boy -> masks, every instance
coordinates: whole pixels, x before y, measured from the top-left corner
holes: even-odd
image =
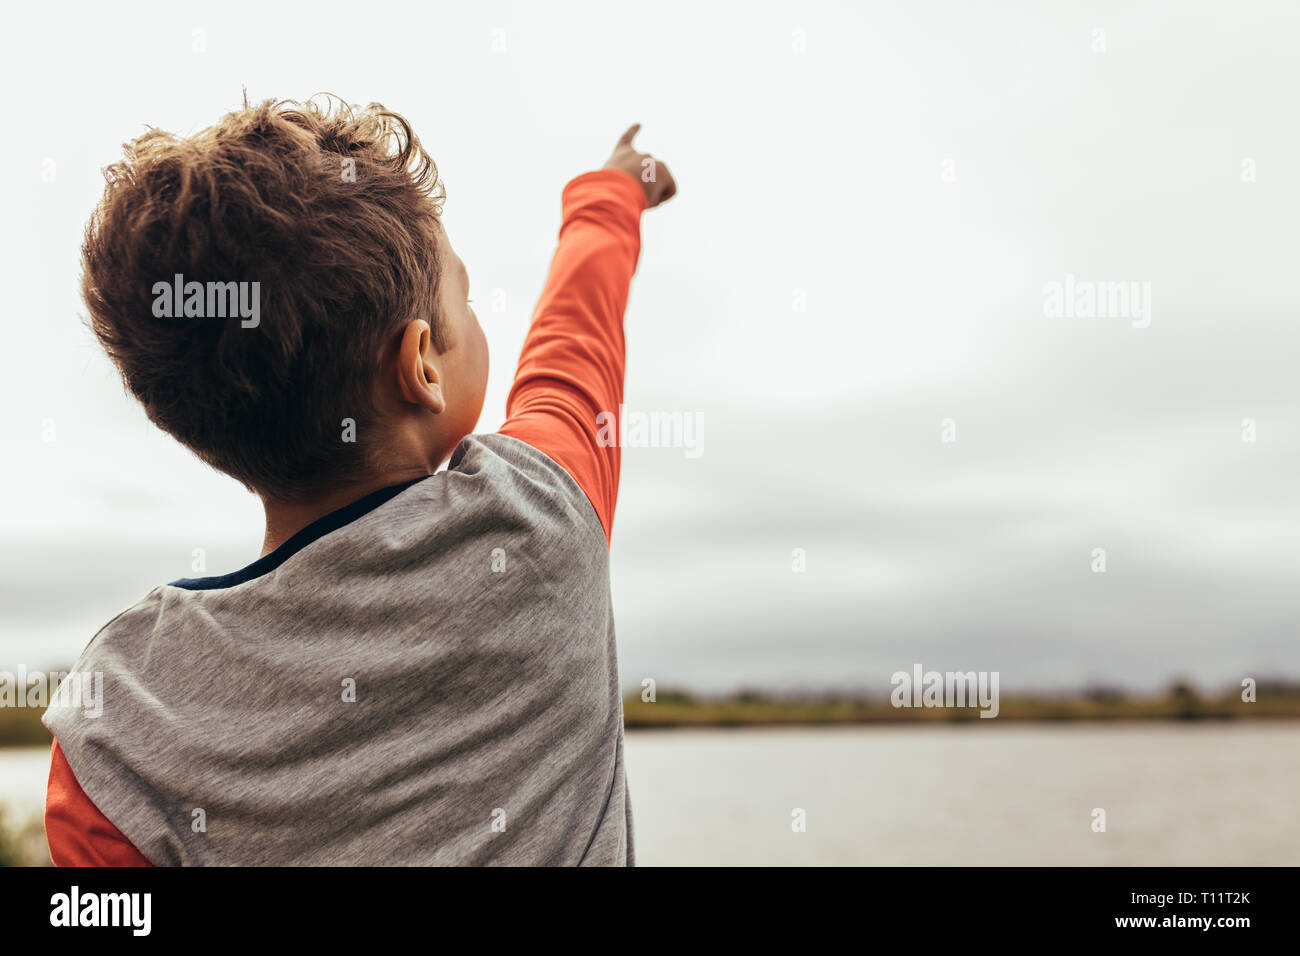
[[[471,435],[486,393],[487,344],[468,299],[468,276],[439,221],[443,196],[436,168],[403,118],[381,108],[269,102],[235,112],[188,140],[153,130],[128,146],[86,231],[83,288],[95,333],[153,422],[262,497],[267,522],[262,556],[238,572],[162,585],[106,625],[85,649],[74,674],[104,674],[101,716],[53,705],[44,718],[55,738],[45,820],[56,865],[632,864],[633,856],[607,554],[619,474],[619,449],[598,436],[597,416],[622,402],[624,355],[622,318],[639,251],[639,214],[674,195],[672,174],[633,147],[630,127],[605,166],[566,185],[560,239],[497,435]]]

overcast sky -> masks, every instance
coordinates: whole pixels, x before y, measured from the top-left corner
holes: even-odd
[[[3,518],[0,576],[0,668],[69,662],[100,625],[156,584],[189,574],[192,549],[205,548],[210,574],[237,569],[260,552],[259,503],[150,427],[81,323],[77,248],[106,166],[147,124],[182,133],[206,127],[241,101],[336,92],[352,102],[379,101],[410,118],[447,182],[446,227],[468,268],[495,362],[480,431],[498,427],[515,358],[553,246],[563,183],[602,161],[629,122],[645,124],[638,144],[672,164],[680,196],[643,219],[643,253],[628,312],[628,406],[703,416],[703,455],[691,460],[679,449],[627,449],[612,553],[623,681],[723,690],[744,685],[885,689],[895,669],[1000,670],[1003,692],[1104,682],[1151,688],[1181,674],[1211,687],[1272,675],[1300,677],[1296,578],[1300,562],[1300,290],[1295,279],[1300,197],[1300,17],[1290,3],[886,4],[370,4],[280,8],[262,3],[12,8],[0,49],[9,112],[1,157],[5,310],[0,376]],[[1146,318],[1048,316],[1046,285],[1076,281],[1150,283]],[[1106,573],[1092,571],[1094,548],[1106,549]],[[806,552],[806,572],[791,570],[795,548]]]

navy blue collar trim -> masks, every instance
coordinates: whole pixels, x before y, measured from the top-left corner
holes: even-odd
[[[413,485],[430,477],[426,475],[400,484],[383,488],[318,519],[296,533],[274,550],[241,569],[224,575],[195,578],[184,578],[171,582],[171,586],[189,590],[203,590],[228,588],[253,580],[274,570],[305,547],[329,533],[345,526],[379,507]]]

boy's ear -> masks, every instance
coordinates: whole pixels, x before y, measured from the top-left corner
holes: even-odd
[[[446,410],[446,401],[441,386],[437,368],[428,358],[434,353],[431,344],[431,328],[425,320],[413,319],[404,327],[397,360],[398,391],[405,402],[423,407],[436,414]]]

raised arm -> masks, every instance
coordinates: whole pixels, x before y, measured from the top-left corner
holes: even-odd
[[[557,250],[522,350],[501,433],[526,442],[552,458],[571,475],[591,500],[608,538],[611,533],[619,478],[620,456],[617,416],[623,397],[625,358],[623,318],[640,248],[640,213],[670,198],[677,188],[667,167],[632,146],[639,124],[624,133],[605,168],[576,177],[563,189],[563,216]]]

